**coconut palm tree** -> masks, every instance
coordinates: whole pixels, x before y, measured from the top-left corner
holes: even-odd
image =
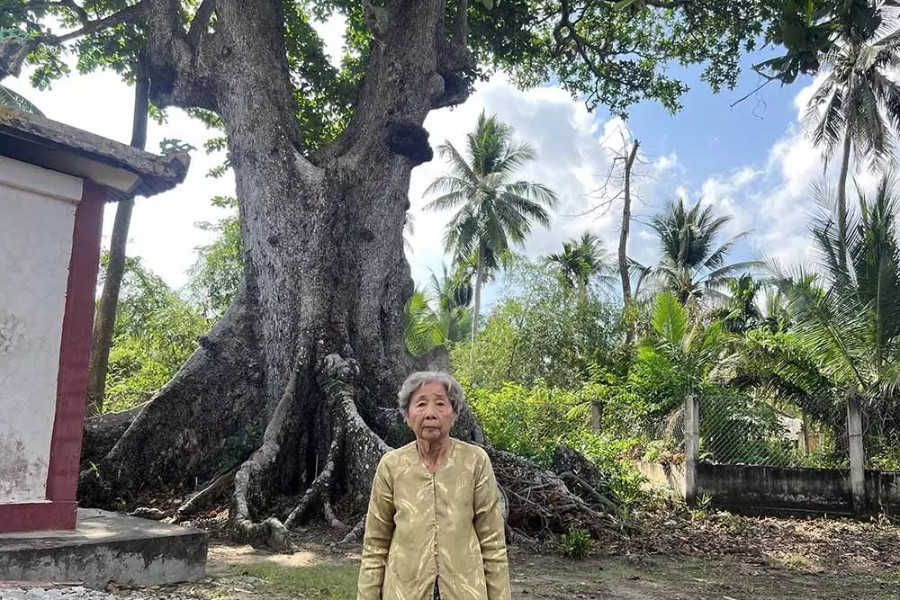
[[[837,195],[837,238],[846,248],[847,224],[847,183],[851,151],[855,155],[858,165],[867,164],[881,170],[892,159],[896,138],[896,129],[900,124],[900,86],[890,74],[900,66],[900,31],[896,19],[887,17],[882,10],[883,1],[861,3],[853,2],[853,6],[841,20],[837,38],[831,51],[826,54],[823,62],[831,68],[809,101],[803,120],[806,129],[815,145],[822,149],[827,161],[834,156],[839,145],[841,162]],[[848,257],[840,256],[841,265],[846,264]]]
[[[663,287],[672,293],[684,305],[692,300],[696,301],[725,283],[733,274],[752,269],[759,265],[755,260],[730,264],[726,264],[726,256],[736,242],[747,234],[741,232],[716,247],[716,239],[723,228],[732,220],[729,216],[713,217],[711,206],[702,209],[699,202],[689,209],[685,205],[683,199],[679,198],[651,220],[650,226],[658,233],[662,258],[655,270],[655,275],[662,283]]]
[[[745,273],[738,277],[729,278],[726,282],[726,290],[723,304],[711,312],[712,316],[722,322],[726,330],[730,333],[741,334],[760,325],[763,321],[763,314],[756,302],[758,294],[762,287],[762,283],[749,274]]]
[[[772,324],[743,338],[744,343],[732,367],[739,377],[736,384],[758,389],[770,397],[795,404],[807,415],[831,427],[838,439],[847,427],[836,409],[853,396],[861,396],[866,400],[870,427],[882,426],[898,418],[898,387],[900,380],[900,248],[897,229],[897,211],[900,205],[894,181],[889,174],[881,180],[875,194],[870,197],[858,193],[857,209],[848,211],[846,246],[842,245],[837,228],[837,206],[833,202],[836,192],[820,188],[818,201],[827,208],[814,218],[811,229],[820,260],[812,269],[796,268],[789,273],[773,265],[774,281],[787,306],[775,308],[783,314]],[[871,428],[869,436],[870,451],[877,452],[879,435]],[[839,256],[848,258],[844,266]]]
[[[491,116],[479,115],[475,131],[467,135],[465,155],[447,141],[438,148],[440,157],[449,163],[449,172],[435,179],[425,192],[426,196],[438,194],[425,208],[432,211],[457,210],[447,226],[444,241],[446,250],[452,253],[456,265],[471,259],[475,264],[474,299],[472,323],[472,339],[476,339],[481,298],[481,288],[487,273],[499,268],[513,245],[522,245],[535,221],[544,226],[549,226],[548,208],[553,208],[557,202],[556,194],[541,184],[514,179],[520,168],[536,158],[536,152],[529,144],[514,141],[512,128]]]
[[[563,243],[563,252],[548,255],[545,259],[546,263],[557,268],[564,286],[570,290],[577,290],[579,297],[583,298],[587,297],[587,289],[591,279],[608,271],[609,267],[607,259],[608,255],[602,248],[599,238],[589,232],[584,232],[580,239],[574,239]]]
[[[443,265],[443,272],[440,277],[432,271],[429,290],[417,290],[409,300],[406,307],[406,341],[408,349],[415,355],[422,355],[433,347],[468,341],[471,328],[470,304],[473,298],[471,274],[467,268],[460,268],[452,273],[448,273],[447,265]]]
[[[787,296],[795,323],[794,331],[802,344],[830,376],[835,389],[860,392],[871,398],[894,396],[900,383],[900,254],[896,216],[900,204],[894,179],[889,174],[881,180],[874,197],[868,198],[860,192],[858,199],[858,210],[849,214],[845,245],[840,238],[834,212],[821,214],[813,222],[812,233],[821,258],[817,274],[798,269],[792,276],[781,276],[778,281]],[[848,257],[848,264],[842,266],[840,256]]]

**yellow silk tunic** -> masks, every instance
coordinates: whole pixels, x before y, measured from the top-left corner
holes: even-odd
[[[500,496],[490,461],[483,449],[451,438],[449,449],[437,473],[432,476],[421,460],[414,442],[384,455],[380,462],[373,482],[366,523],[357,600],[432,600],[435,579],[439,580],[441,600],[510,600],[507,554]]]

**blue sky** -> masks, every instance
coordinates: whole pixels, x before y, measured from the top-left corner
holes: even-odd
[[[718,94],[713,94],[706,83],[699,80],[699,69],[691,69],[686,80],[691,82],[691,89],[683,98],[683,109],[674,115],[657,103],[643,102],[630,112],[629,125],[650,155],[661,155],[676,152],[685,170],[688,183],[699,185],[706,176],[759,160],[784,133],[786,125],[797,116],[792,100],[805,82],[801,80],[790,86],[771,83],[733,107],[730,106],[761,84],[760,76],[750,70],[753,61],[745,60],[745,69],[735,90],[724,90]]]
[[[785,88],[772,83],[733,108],[729,105],[759,85],[761,79],[748,67],[764,57],[758,54],[744,59],[745,69],[737,89],[714,95],[698,77],[699,69],[688,69],[686,80],[692,89],[683,99],[684,109],[673,116],[656,103],[642,103],[632,109],[627,123],[602,111],[592,114],[563,90],[550,86],[524,91],[514,88],[502,75],[481,86],[465,105],[432,113],[425,123],[433,147],[448,139],[459,146],[483,109],[496,114],[538,149],[539,159],[522,173],[523,177],[552,186],[562,200],[550,230],[535,229],[525,250],[531,257],[557,251],[563,242],[588,230],[600,236],[608,250],[615,248],[618,228],[618,207],[579,218],[565,216],[582,213],[599,202],[597,195],[611,163],[611,153],[621,148],[623,138],[637,137],[642,143],[642,162],[636,184],[641,201],[635,207],[636,216],[643,221],[678,195],[711,205],[717,213],[734,216],[728,235],[743,231],[753,232],[735,251],[735,260],[771,256],[788,263],[810,258],[807,222],[812,206],[808,192],[810,183],[822,177],[822,157],[803,137],[798,124],[799,107],[811,93],[808,78]],[[187,181],[177,189],[159,197],[138,200],[130,234],[130,251],[177,288],[186,282],[186,272],[195,259],[194,248],[211,238],[193,224],[220,218],[226,213],[209,205],[211,196],[234,193],[232,174],[215,181],[203,174],[222,159],[197,152]],[[110,72],[86,76],[74,75],[45,93],[31,89],[25,80],[6,79],[3,83],[27,95],[51,118],[127,143],[130,135],[132,92]],[[438,271],[444,256],[440,238],[450,214],[423,213],[423,189],[445,168],[436,160],[414,170],[409,198],[416,221],[409,258],[415,280],[424,285],[431,269]],[[148,149],[157,150],[163,137],[175,137],[200,147],[208,135],[203,127],[179,111],[171,111],[166,125],[150,127]],[[655,242],[646,228],[637,223],[629,250],[640,261],[652,262],[656,254]],[[340,50],[340,23],[330,22],[319,28],[334,57]],[[113,214],[108,210],[104,234],[109,235]]]

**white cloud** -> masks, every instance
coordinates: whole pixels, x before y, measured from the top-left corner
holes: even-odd
[[[608,249],[614,248],[618,222],[616,212],[602,211],[576,218],[598,202],[590,196],[602,186],[609,168],[610,152],[621,147],[621,135],[629,136],[626,126],[618,118],[599,126],[588,111],[561,89],[546,87],[522,92],[500,77],[482,86],[465,105],[432,113],[426,121],[433,147],[447,139],[461,147],[466,133],[472,130],[482,109],[495,114],[514,127],[518,138],[531,142],[538,149],[539,159],[522,171],[523,178],[548,184],[561,198],[550,231],[536,226],[528,245],[528,254],[535,255],[557,250],[562,241],[590,230],[599,235]],[[177,287],[186,282],[186,272],[195,259],[194,248],[209,241],[211,235],[196,228],[194,222],[220,219],[225,213],[209,204],[211,196],[234,194],[233,175],[215,181],[204,176],[216,164],[222,157],[208,157],[200,150],[193,153],[191,169],[185,183],[169,193],[137,201],[129,237],[129,254],[141,256],[147,266]],[[40,92],[30,87],[26,80],[7,79],[4,84],[28,96],[48,117],[127,144],[130,139],[133,93],[115,74],[99,72],[88,76],[75,75],[54,84],[53,91]],[[410,199],[416,217],[411,263],[416,281],[426,281],[430,269],[438,269],[444,256],[441,240],[449,215],[422,212],[424,187],[445,169],[437,158],[413,171]],[[166,125],[150,124],[147,149],[156,153],[163,137],[177,138],[200,148],[210,132],[178,110],[171,110]],[[115,215],[112,205],[105,214],[104,237],[107,242]],[[669,170],[675,161],[674,155],[651,165],[660,171]],[[329,50],[342,44],[332,35]]]
[[[536,225],[527,243],[526,253],[532,257],[558,251],[564,241],[589,230],[600,237],[606,250],[613,251],[617,244],[620,221],[618,201],[606,208],[600,192],[607,180],[614,155],[621,152],[625,141],[630,140],[631,134],[622,119],[614,118],[600,124],[584,105],[559,88],[545,87],[522,91],[509,84],[504,78],[499,77],[478,87],[477,91],[463,106],[433,112],[425,122],[434,148],[446,140],[461,150],[467,133],[474,130],[478,116],[483,109],[513,127],[517,138],[531,143],[538,151],[538,159],[522,170],[521,178],[545,184],[556,192],[560,200],[549,230]],[[410,191],[411,209],[415,215],[415,234],[412,239],[413,253],[409,256],[414,277],[418,281],[424,281],[430,269],[438,270],[442,260],[446,260],[441,241],[446,224],[452,213],[437,214],[421,210],[427,201],[421,196],[430,182],[445,171],[445,165],[437,158],[413,171]],[[677,157],[673,154],[654,161],[647,160],[643,169],[660,177],[676,170]],[[635,177],[635,187],[644,197],[653,196],[660,180]],[[607,198],[619,191],[612,180]],[[647,257],[646,246],[640,244],[639,255]]]

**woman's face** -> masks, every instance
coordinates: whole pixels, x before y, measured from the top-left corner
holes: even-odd
[[[456,418],[446,388],[439,382],[427,382],[412,394],[406,418],[407,423],[418,439],[433,442],[448,436]]]

